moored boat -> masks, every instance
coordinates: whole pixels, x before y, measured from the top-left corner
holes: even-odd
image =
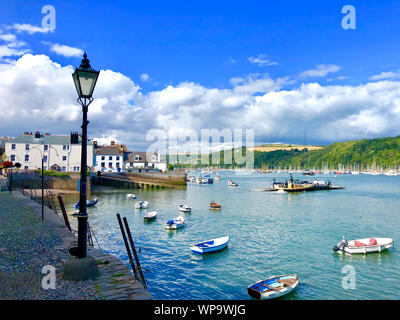
[[[138,209],[146,209],[148,206],[148,202],[146,201],[139,201],[135,203],[135,208]]]
[[[97,204],[98,203],[98,199],[94,199],[96,200],[87,200],[86,205],[86,207],[91,207]],[[79,201],[75,204],[74,205],[74,209],[79,209]]]
[[[213,201],[209,204],[211,210],[220,210],[222,206],[219,204]]]
[[[237,186],[239,185],[231,180],[229,180],[228,183],[229,186]]]
[[[333,247],[333,250],[338,253],[343,253],[343,252],[351,254],[363,254],[375,252],[380,252],[388,249],[393,246],[394,240],[390,238],[368,238],[353,240],[347,240],[343,237],[341,241],[337,245]]]
[[[179,211],[186,212],[191,212],[192,208],[189,206],[184,204],[180,204],[179,207]]]
[[[273,276],[265,280],[261,280],[251,285],[247,288],[249,295],[253,298],[261,300],[265,300],[277,298],[281,297],[288,294],[294,290],[299,284],[298,278],[296,274],[291,274],[288,275]]]
[[[167,221],[165,225],[165,229],[169,230],[174,229],[178,229],[184,227],[185,223],[185,221],[184,217],[180,216],[177,216],[179,217]]]
[[[155,219],[157,215],[157,211],[150,211],[152,212],[145,213],[143,217],[145,221],[153,220]]]
[[[191,248],[192,251],[200,254],[214,252],[219,251],[223,249],[228,245],[230,238],[229,236],[225,236],[223,237],[217,238],[201,242],[201,243],[194,244]]]
[[[132,194],[128,194],[125,196],[129,199],[136,199],[136,195]]]

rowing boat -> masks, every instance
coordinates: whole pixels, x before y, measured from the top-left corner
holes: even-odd
[[[273,276],[265,280],[261,280],[247,287],[247,289],[250,296],[256,299],[263,300],[273,299],[281,297],[288,294],[294,290],[299,284],[298,278],[296,274],[290,274],[292,275],[287,275]]]
[[[200,254],[214,252],[219,251],[223,249],[228,245],[230,238],[229,236],[225,236],[223,237],[217,238],[205,241],[200,243],[194,244],[191,248],[192,251]]]

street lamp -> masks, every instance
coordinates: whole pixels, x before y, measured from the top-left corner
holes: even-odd
[[[85,52],[79,68],[76,68],[72,76],[78,95],[77,101],[81,104],[83,113],[82,134],[81,163],[80,186],[79,211],[78,217],[78,241],[77,258],[85,258],[87,253],[87,220],[88,220],[86,207],[87,197],[86,193],[87,177],[87,127],[88,123],[87,118],[88,107],[93,100],[92,95],[100,72],[91,68],[86,52]]]
[[[78,221],[78,246],[70,249],[70,253],[78,258],[71,259],[64,267],[63,279],[68,280],[84,280],[93,279],[97,277],[99,273],[96,261],[93,257],[87,256],[87,231],[88,227],[87,222],[88,219],[86,207],[87,199],[86,193],[87,177],[87,127],[88,123],[87,118],[88,107],[93,100],[92,95],[100,72],[91,68],[86,52],[85,52],[79,68],[76,68],[72,75],[75,87],[78,94],[78,101],[82,107],[83,115],[82,132],[81,155],[80,190]]]
[[[33,147],[30,149],[35,149],[41,152],[41,188],[42,193],[41,198],[42,210],[41,212],[42,216],[42,220],[44,220],[44,156],[42,150],[38,147]],[[58,153],[57,150],[53,147],[49,145],[49,147],[54,149],[56,152],[58,157]],[[44,147],[43,148],[44,150]]]

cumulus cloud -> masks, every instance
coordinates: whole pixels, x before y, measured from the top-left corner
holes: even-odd
[[[317,65],[315,69],[306,70],[300,74],[300,77],[324,77],[330,73],[335,73],[339,71],[340,69],[340,67],[336,65],[329,65],[319,64],[321,65]]]
[[[100,141],[115,140],[132,148],[145,150],[150,143],[145,138],[150,129],[159,129],[167,135],[174,130],[183,142],[189,134],[200,137],[201,129],[243,129],[254,129],[256,141],[302,142],[305,128],[310,141],[327,143],[340,140],[397,135],[400,118],[400,81],[381,81],[362,84],[356,86],[344,85],[323,86],[317,83],[307,83],[293,88],[293,82],[287,77],[274,79],[265,74],[231,79],[231,88],[209,88],[193,82],[185,82],[143,94],[140,87],[125,75],[111,70],[101,70],[97,86],[94,93],[95,100],[89,108],[89,136]],[[25,54],[16,61],[0,64],[0,114],[1,135],[18,135],[25,131],[43,131],[62,134],[80,130],[81,120],[81,108],[76,102],[76,94],[72,79],[73,65],[62,66],[44,55]]]
[[[45,33],[52,32],[55,30],[48,28],[44,28],[36,26],[29,24],[23,24],[15,23],[11,26],[9,26],[6,28],[15,30],[19,33],[21,33],[25,32],[31,35],[31,34],[38,33]]]
[[[146,82],[150,80],[150,76],[148,74],[144,73],[142,75],[141,73],[140,79],[144,82]]]
[[[51,51],[59,55],[61,55],[67,57],[79,57],[83,55],[83,50],[81,49],[65,45],[61,45],[56,43],[52,43],[46,42],[44,41],[43,43],[49,46]]]
[[[278,65],[278,63],[270,60],[267,55],[263,54],[260,54],[256,57],[252,57],[252,56],[248,58],[248,61],[259,66],[271,66]]]
[[[0,32],[0,41],[4,43],[0,43],[0,61],[4,61],[5,56],[6,57],[10,58],[11,57],[16,57],[21,56],[26,53],[31,51],[29,50],[31,49],[23,48],[22,47],[26,46],[26,43],[22,41],[18,41],[16,36],[13,34],[7,33],[9,34],[4,34]]]
[[[400,70],[396,71],[398,72],[391,72],[393,71],[385,72],[381,72],[380,74],[371,76],[369,79],[369,80],[373,81],[377,81],[387,79],[392,79],[399,78],[400,76]]]

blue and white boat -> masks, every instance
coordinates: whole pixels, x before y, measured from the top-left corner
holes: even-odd
[[[98,199],[94,199],[96,200],[87,200],[86,205],[86,207],[91,207],[97,204],[98,203]],[[74,209],[79,209],[79,201],[75,204],[74,205]]]
[[[261,280],[251,285],[247,288],[249,295],[253,298],[261,300],[265,300],[277,298],[281,297],[288,294],[294,290],[295,288],[299,286],[298,276],[295,274],[288,275],[273,276],[265,280]]]
[[[135,203],[135,209],[146,209],[148,206],[148,202],[146,201],[139,201]]]
[[[217,238],[205,241],[200,243],[194,244],[191,248],[192,251],[200,254],[214,252],[219,251],[223,249],[228,245],[230,238],[230,236],[226,236],[218,238]]]
[[[179,207],[179,211],[186,212],[191,212],[192,208],[189,206],[184,204],[180,204]]]
[[[170,230],[178,229],[184,227],[185,223],[185,221],[184,217],[180,216],[177,217],[177,218],[169,220],[167,222],[165,225],[165,229]]]

